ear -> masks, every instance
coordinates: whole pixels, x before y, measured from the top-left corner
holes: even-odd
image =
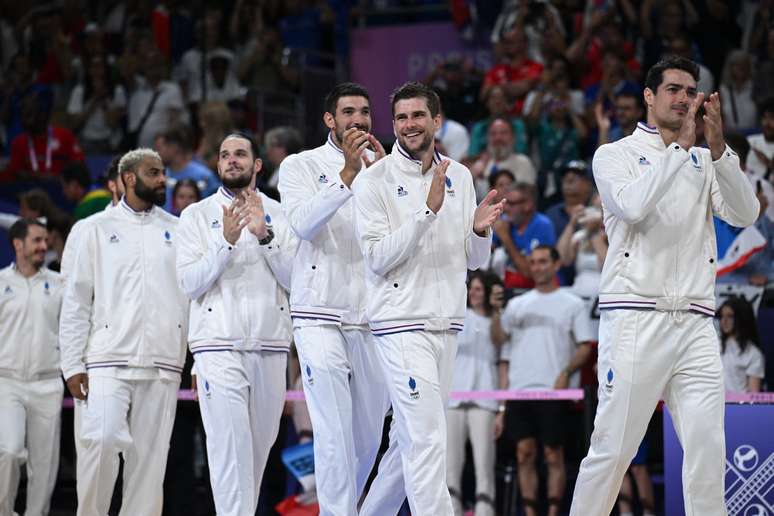
[[[262,168],[262,161],[260,158],[256,158],[254,162],[253,169],[254,167],[254,174],[257,175],[261,172]]]
[[[441,128],[442,124],[442,118],[440,113],[433,118],[434,128],[434,132],[436,132]]]
[[[651,89],[646,87],[643,92],[643,96],[645,103],[646,108],[645,110],[647,113],[647,108],[652,107],[652,105],[654,101],[655,94]]]
[[[325,124],[330,130],[334,130],[335,128],[335,122],[334,115],[326,111],[323,115],[323,120]]]

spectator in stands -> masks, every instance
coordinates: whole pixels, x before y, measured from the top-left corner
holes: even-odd
[[[570,109],[569,99],[565,98],[552,100],[536,122],[533,118],[530,125],[537,143],[538,153],[540,160],[540,169],[538,175],[538,186],[544,203],[547,204],[556,199],[558,193],[556,183],[558,175],[566,163],[573,160],[579,159],[581,145],[587,134],[587,129],[583,120]]]
[[[10,161],[3,175],[5,180],[37,181],[58,176],[67,164],[84,160],[84,155],[79,146],[73,133],[68,129],[50,124],[50,108],[38,92],[31,92],[24,97],[21,105],[22,123],[25,132],[18,135],[11,143],[11,152]]]
[[[602,74],[600,80],[591,84],[585,88],[584,93],[585,102],[589,115],[595,103],[602,103],[605,110],[611,109],[615,103],[615,97],[622,92],[628,92],[635,95],[641,95],[640,86],[627,78],[627,71],[619,49],[604,49],[602,60]]]
[[[546,210],[546,215],[551,221],[558,235],[562,233],[570,220],[572,214],[578,206],[585,208],[590,202],[593,191],[593,179],[589,165],[584,160],[573,160],[566,163],[561,170],[561,192],[562,200],[558,202]]]
[[[225,102],[245,96],[246,90],[239,82],[234,69],[234,57],[231,51],[223,49],[217,49],[207,53],[208,67],[206,78],[206,89],[203,93],[201,78],[188,84],[188,103],[198,104],[204,100]]]
[[[558,389],[577,388],[579,384],[578,370],[585,364],[591,354],[591,341],[595,340],[584,304],[577,296],[558,287],[554,281],[560,265],[560,258],[556,249],[549,245],[538,245],[529,256],[529,266],[535,285],[534,289],[509,301],[501,317],[501,330],[508,337],[500,352],[501,389]],[[543,455],[548,471],[547,488],[548,516],[559,516],[565,491],[566,475],[563,451],[569,414],[566,401],[512,401],[507,404],[506,429],[517,444],[518,481],[526,516],[538,516],[538,477],[536,465],[538,445],[542,445]]]
[[[224,52],[231,58],[232,54],[228,49],[226,38],[227,33],[223,28],[223,10],[217,6],[207,5],[203,16],[199,21],[199,28],[196,32],[196,36],[203,35],[198,40],[196,46],[187,50],[182,56],[179,62],[174,68],[172,76],[180,85],[188,102],[198,102],[192,99],[193,91],[198,90],[199,100],[201,100],[201,90],[203,55],[206,51],[207,62],[209,66],[209,55]]]
[[[486,74],[480,96],[482,100],[486,99],[491,89],[495,86],[503,86],[510,105],[510,114],[515,115],[520,115],[523,109],[524,101],[528,92],[538,83],[544,66],[528,58],[528,43],[526,35],[522,29],[515,26],[503,38],[503,45],[505,61],[492,67]]]
[[[725,387],[727,392],[758,392],[762,390],[762,383],[764,376],[764,358],[760,348],[760,342],[755,315],[752,307],[748,301],[738,297],[731,297],[720,306],[717,315],[720,321],[720,341]]]
[[[699,16],[691,2],[645,0],[640,6],[640,32],[643,38],[644,56],[643,66],[647,70],[660,59],[668,50],[673,39],[692,32],[691,29],[700,21]],[[693,59],[693,55],[683,56]]]
[[[200,138],[198,146],[195,153],[196,158],[211,170],[216,170],[220,143],[225,137],[233,131],[233,123],[230,111],[227,104],[222,102],[206,102],[200,105],[197,118],[199,129]]]
[[[490,122],[487,135],[487,148],[470,167],[474,179],[477,195],[480,201],[488,192],[488,178],[495,172],[501,168],[508,169],[515,176],[516,181],[533,185],[536,183],[537,175],[531,160],[525,155],[513,151],[515,136],[509,119],[502,117],[497,117]]]
[[[296,128],[289,126],[277,126],[267,131],[264,137],[264,143],[268,172],[259,176],[259,183],[269,186],[271,189],[276,190],[279,178],[277,172],[282,162],[287,156],[301,152],[304,148],[302,135]]]
[[[186,207],[202,199],[202,195],[196,181],[192,179],[183,179],[176,182],[172,191],[172,213],[179,216]]]
[[[0,326],[0,390],[3,394],[0,411],[0,514],[13,516],[21,469],[25,462],[28,477],[26,493],[26,514],[49,515],[51,497],[55,486],[60,455],[60,432],[63,388],[59,375],[59,357],[56,351],[58,335],[59,314],[62,302],[63,282],[59,274],[45,269],[44,264],[46,249],[46,227],[37,220],[20,220],[13,224],[9,234],[16,261],[0,270],[0,282],[4,291],[0,307],[3,316]]]
[[[497,190],[497,195],[492,202],[499,202],[504,199],[512,184],[516,182],[515,176],[510,170],[502,168],[492,173],[489,177],[489,182],[490,190]]]
[[[164,209],[168,211],[172,211],[173,188],[178,181],[185,179],[193,179],[204,197],[210,195],[216,191],[220,183],[216,175],[203,164],[193,158],[193,151],[192,136],[190,130],[184,125],[173,127],[159,135],[156,140],[155,148],[161,157],[166,169],[167,194]]]
[[[442,107],[441,116],[441,126],[435,134],[435,139],[439,152],[451,158],[456,161],[463,161],[467,154],[470,142],[470,136],[468,130],[464,125],[453,119],[448,118]]]
[[[104,188],[93,186],[92,178],[89,170],[83,162],[77,162],[69,165],[62,170],[62,186],[64,195],[66,199],[75,205],[73,216],[76,221],[87,217],[95,213],[102,211],[111,201],[112,197],[110,192]]]
[[[748,176],[755,181],[761,181],[761,186],[769,201],[768,217],[774,221],[774,95],[762,101],[759,108],[760,114],[760,133],[748,136],[747,140],[750,146],[751,153],[748,155],[746,163]]]
[[[643,120],[644,112],[641,94],[637,94],[627,91],[623,91],[615,96],[614,105],[614,116],[612,121],[605,111],[602,102],[597,102],[594,106],[594,115],[597,127],[597,146],[616,141],[633,133],[639,121]]]
[[[130,97],[128,109],[128,129],[132,141],[127,141],[128,147],[151,147],[156,136],[179,122],[187,122],[188,118],[181,89],[177,83],[166,80],[166,60],[160,52],[152,51],[144,59],[144,77],[135,76],[135,88]]]
[[[24,53],[19,53],[13,56],[10,66],[4,70],[2,81],[3,90],[2,95],[2,104],[0,104],[0,115],[5,126],[5,142],[8,146],[16,137],[24,131],[22,119],[22,100],[30,94],[37,94],[44,109],[51,110],[53,103],[53,91],[51,87],[38,81],[28,55]]]
[[[554,246],[556,242],[556,234],[550,219],[543,214],[537,212],[537,193],[534,185],[523,183],[514,183],[506,194],[506,205],[504,213],[509,218],[497,221],[493,227],[495,234],[494,244],[502,247],[505,252],[506,264],[504,274],[504,283],[506,288],[532,288],[534,284],[531,274],[528,258],[534,248],[540,245]]]
[[[566,32],[559,12],[550,1],[516,1],[506,2],[495,23],[491,38],[493,43],[499,42],[511,30],[515,27],[523,28],[527,38],[529,57],[536,62],[545,63],[549,62],[551,58],[564,53]]]
[[[237,74],[241,83],[246,86],[262,92],[272,92],[281,91],[285,83],[282,73],[282,62],[283,48],[279,32],[271,27],[267,27],[262,30],[254,26],[247,42],[240,53]]]
[[[723,99],[723,118],[725,130],[732,130],[744,132],[754,129],[758,120],[755,100],[752,95],[753,85],[753,77],[752,62],[749,54],[741,50],[735,50],[728,55],[723,70],[720,87],[720,94]]]
[[[59,210],[56,214],[48,218],[46,223],[47,233],[46,241],[47,243],[47,249],[45,261],[46,267],[56,272],[60,272],[62,258],[66,241],[68,237],[73,224],[73,218],[68,214]]]
[[[482,82],[481,73],[474,69],[472,62],[458,57],[449,57],[448,59],[439,63],[425,80],[425,84],[432,87],[439,96],[445,116],[468,127],[480,114],[480,104],[478,100]]]
[[[19,22],[17,29],[22,39],[23,47],[28,50],[32,66],[37,72],[37,80],[44,84],[48,84],[57,89],[63,86],[73,78],[71,43],[72,34],[68,34],[67,28],[63,26],[61,9],[56,3],[46,3],[30,10]]]
[[[606,12],[599,10],[590,18],[580,34],[567,50],[566,56],[572,65],[582,71],[580,86],[584,89],[601,81],[603,76],[603,59],[608,51],[618,52],[625,65],[626,71],[624,75],[630,77],[636,81],[641,73],[640,63],[635,56],[635,48],[632,43],[624,39],[622,28],[612,17],[613,11]]]
[[[486,149],[487,143],[487,136],[489,125],[494,118],[504,117],[509,119],[513,129],[514,139],[514,151],[525,155],[528,151],[528,143],[526,126],[520,117],[512,117],[509,113],[509,104],[504,86],[493,86],[488,91],[485,101],[489,117],[479,121],[474,124],[471,130],[471,140],[467,155],[471,158],[475,158]]]
[[[495,440],[501,435],[503,418],[496,418],[499,403],[495,400],[486,400],[463,402],[451,400],[446,414],[447,426],[447,480],[454,510],[454,516],[463,516],[461,479],[466,455],[466,445],[469,440],[473,451],[476,484],[475,497],[475,516],[495,516]],[[459,335],[452,385],[452,391],[493,391],[503,382],[497,379],[497,364],[500,347],[505,340],[496,340],[494,336],[502,338],[502,332],[491,333],[492,324],[500,325],[499,314],[503,305],[502,297],[492,298],[492,280],[475,271],[469,276],[465,327]],[[494,281],[501,285],[496,277]]]
[[[114,84],[111,71],[103,57],[94,57],[89,64],[83,81],[73,88],[67,107],[70,128],[78,135],[79,142],[86,153],[93,154],[107,154],[117,149],[123,135],[121,121],[126,111],[127,95],[123,85]]]
[[[774,27],[767,29],[765,45],[765,50],[759,58],[759,60],[756,64],[756,71],[753,88],[753,98],[757,100],[774,97]],[[770,6],[768,11],[774,11]]]
[[[565,57],[557,57],[552,60],[542,73],[539,85],[528,93],[525,101],[524,110],[525,117],[535,120],[539,118],[541,114],[553,100],[558,99],[568,101],[573,112],[580,116],[585,114],[585,102],[583,92],[579,90],[571,88],[571,66]]]
[[[699,68],[699,79],[697,82],[697,88],[699,92],[704,92],[707,96],[715,91],[715,81],[714,76],[708,68],[696,59],[697,50],[693,47],[695,46],[688,34],[682,32],[672,36],[666,44],[662,56],[675,55],[693,60]]]

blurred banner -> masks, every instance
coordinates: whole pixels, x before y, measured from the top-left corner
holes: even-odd
[[[350,61],[352,80],[365,86],[370,93],[374,135],[389,142],[393,139],[389,95],[397,87],[409,80],[422,81],[440,63],[451,57],[460,57],[469,59],[475,69],[485,72],[492,66],[492,52],[490,47],[475,47],[464,41],[451,22],[440,22],[356,29],[352,30]]]
[[[725,417],[726,445],[725,499],[729,516],[774,516],[774,441],[772,437],[774,429],[774,404],[735,405],[727,404]],[[665,509],[666,516],[684,516],[681,474],[683,453],[675,432],[671,418],[665,407],[664,412]]]

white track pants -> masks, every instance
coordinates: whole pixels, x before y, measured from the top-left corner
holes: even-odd
[[[20,381],[0,377],[0,516],[11,516],[18,486],[21,465],[26,462],[28,480],[25,516],[44,516],[48,514],[51,496],[56,482],[59,459],[60,437],[60,417],[63,394],[62,380],[58,378],[34,381]]]
[[[258,352],[220,351],[196,353],[195,357],[199,402],[206,439],[211,484],[217,516],[255,516],[263,474],[269,452],[276,439],[285,399],[286,385],[287,352]]]
[[[306,400],[313,427],[316,487],[321,516],[353,516],[357,514],[357,503],[373,467],[381,442],[384,419],[390,404],[380,365],[376,357],[373,339],[366,329],[344,329],[331,325],[295,328],[294,335],[299,357]],[[391,468],[380,469],[382,484],[391,496],[375,496],[370,502],[377,506],[378,514],[388,514],[390,506],[397,504],[396,513],[405,498],[402,480],[396,461]]]
[[[465,461],[466,443],[470,440],[475,468],[476,490],[475,516],[494,516],[495,484],[495,447],[494,430],[495,412],[475,406],[465,406],[447,409],[447,442],[448,446],[447,461],[447,481],[452,497],[455,516],[462,516],[463,512],[461,501],[461,478]]]
[[[686,516],[720,516],[726,514],[724,499],[725,443],[724,434],[724,387],[717,335],[711,318],[694,313],[624,310],[602,311],[600,330],[598,369],[599,383],[599,402],[590,449],[581,466],[575,489],[571,512],[572,516],[607,516],[613,507],[624,475],[646,431],[649,420],[659,400],[663,397],[674,420],[676,432],[684,450],[683,485]]]
[[[157,516],[161,514],[163,502],[163,483],[170,440],[176,409],[179,381],[161,380],[128,380],[104,376],[90,376],[88,400],[84,402],[77,401],[75,407],[77,450],[77,474],[78,516],[105,516],[108,512],[119,468],[119,453],[123,454],[124,462],[121,516]]]
[[[398,443],[407,495],[412,514],[416,516],[451,516],[453,512],[452,504],[446,481],[446,455],[447,437],[445,411],[451,385],[457,346],[457,332],[434,332],[416,331],[376,337],[376,349],[384,372],[393,409]]]

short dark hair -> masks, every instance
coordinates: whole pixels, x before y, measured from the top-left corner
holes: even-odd
[[[547,250],[553,262],[556,262],[560,260],[560,255],[558,251],[555,246],[547,244],[539,244],[533,248],[531,252],[538,250]]]
[[[72,162],[63,168],[61,172],[62,180],[64,183],[77,182],[80,186],[86,190],[91,186],[92,182],[91,174],[86,166],[83,162]]]
[[[19,195],[19,201],[25,203],[28,208],[39,213],[44,217],[48,217],[57,210],[48,193],[44,190],[40,188],[34,188]]]
[[[697,64],[689,59],[678,56],[668,56],[658,62],[648,70],[645,81],[645,86],[655,93],[658,87],[663,81],[663,74],[666,70],[673,69],[681,70],[689,73],[698,83],[699,77],[699,68]]]
[[[758,110],[759,114],[761,118],[766,114],[774,115],[774,96],[771,96],[764,99],[759,103]]]
[[[499,115],[490,119],[487,128],[487,132],[495,122],[500,121],[504,123],[508,127],[512,134],[515,134],[515,131],[513,127],[512,122],[508,117]]]
[[[46,225],[37,219],[21,218],[14,222],[8,231],[9,235],[9,241],[13,249],[13,241],[18,239],[23,241],[27,236],[29,232],[29,227],[34,225],[46,229]]]
[[[239,131],[235,131],[226,135],[221,141],[221,145],[226,140],[232,138],[237,138],[246,140],[249,144],[253,157],[253,159],[257,159],[260,153],[257,145],[254,139],[249,134]],[[219,155],[220,149],[220,145],[218,153]]]
[[[303,139],[299,130],[290,126],[278,126],[266,131],[264,138],[265,146],[267,147],[275,145],[284,148],[288,154],[295,154],[303,151]]]
[[[643,108],[643,102],[642,95],[634,92],[634,91],[624,89],[618,93],[613,96],[616,101],[620,98],[629,98],[633,99],[639,108]]]
[[[335,116],[336,109],[339,99],[343,97],[362,97],[369,101],[370,105],[370,97],[368,91],[362,85],[352,82],[344,82],[336,85],[326,96],[324,100],[324,111]]]
[[[109,164],[105,172],[105,176],[106,180],[110,180],[114,181],[118,180],[119,175],[118,170],[118,165],[120,161],[121,156],[119,155],[113,158]]]
[[[178,125],[170,128],[159,135],[163,138],[165,143],[178,145],[183,151],[187,152],[193,150],[193,136],[191,130],[187,127],[183,125]]]
[[[187,179],[183,179],[176,182],[172,192],[173,197],[177,194],[180,188],[186,187],[190,187],[194,190],[197,203],[202,199],[202,194],[200,189],[196,182],[192,179],[188,178]]]
[[[495,183],[496,184],[500,177],[504,175],[509,177],[513,183],[516,181],[515,175],[511,171],[507,169],[498,169],[490,175],[488,180],[490,188],[494,188]]]
[[[530,183],[522,182],[517,182],[511,186],[510,191],[516,190],[520,192],[525,196],[530,198],[533,202],[533,203],[537,204],[538,198],[538,191],[535,185]]]
[[[441,105],[439,96],[434,90],[424,84],[417,82],[407,82],[392,92],[390,99],[393,119],[395,115],[395,106],[398,101],[416,98],[425,98],[428,108],[432,117],[438,116],[441,111]]]

